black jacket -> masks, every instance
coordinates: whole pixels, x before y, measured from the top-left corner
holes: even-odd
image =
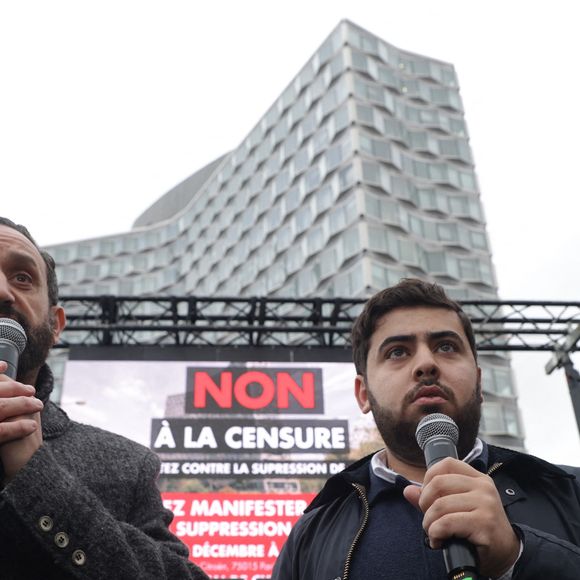
[[[514,569],[513,580],[578,580],[580,575],[580,485],[573,473],[580,474],[574,467],[565,470],[532,456],[489,445],[489,472],[494,481],[509,519],[522,534],[524,549]],[[366,523],[367,511],[366,491],[370,483],[369,468],[370,454],[330,479],[294,527],[275,565],[272,580],[347,580],[351,557]]]

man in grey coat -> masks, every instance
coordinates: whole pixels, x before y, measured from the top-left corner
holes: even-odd
[[[6,376],[7,362],[0,362],[0,575],[3,580],[98,579],[117,580],[208,579],[207,575],[188,560],[188,549],[167,529],[173,514],[164,508],[156,485],[159,463],[155,455],[143,446],[112,433],[71,421],[61,409],[49,400],[53,382],[51,372],[45,361],[52,346],[57,342],[65,324],[65,312],[59,304],[54,260],[39,248],[26,229],[5,218],[0,218],[0,317],[18,321],[27,334],[27,346],[19,358],[16,381]]]

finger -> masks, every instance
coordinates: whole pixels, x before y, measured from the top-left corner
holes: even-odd
[[[406,486],[403,490],[403,494],[406,500],[410,503],[416,508],[420,510],[419,502],[421,495],[422,489],[418,486],[410,484]]]
[[[470,512],[459,511],[455,513],[448,513],[434,521],[428,528],[427,534],[429,538],[430,547],[434,549],[440,549],[452,537],[463,538],[469,541],[475,545],[477,544],[473,538],[475,532],[474,527],[474,522]]]
[[[432,466],[427,470],[423,482],[424,487],[435,477],[439,475],[457,474],[469,476],[473,476],[482,475],[475,468],[461,460],[450,458],[445,458]]]
[[[35,395],[36,390],[33,386],[18,382],[0,373],[0,397],[30,396]]]
[[[477,476],[469,476],[458,474],[454,474],[438,475],[432,478],[428,483],[424,485],[421,495],[421,499],[420,506],[423,511],[427,511],[431,505],[439,499],[446,496],[470,492],[475,489],[485,489],[487,486],[487,476],[476,471]]]
[[[16,396],[18,397],[0,398],[0,421],[4,421],[11,418],[23,415],[31,415],[39,412],[43,409],[44,405],[39,399],[29,396]]]
[[[38,428],[37,422],[32,419],[21,419],[13,421],[0,422],[0,445],[16,440],[22,439],[35,432]]]
[[[478,500],[480,496],[476,493],[464,493],[460,494],[455,494],[438,499],[424,512],[423,525],[425,531],[429,534],[434,523],[448,515],[460,513],[471,513],[478,509],[480,503]]]

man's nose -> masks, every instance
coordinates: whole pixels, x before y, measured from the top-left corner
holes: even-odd
[[[14,295],[12,289],[6,276],[1,270],[0,273],[0,303],[14,303]]]
[[[415,365],[413,371],[414,378],[417,380],[424,380],[428,378],[432,378],[436,379],[439,377],[440,371],[438,364],[431,349],[426,346],[425,347],[419,348],[415,356]]]

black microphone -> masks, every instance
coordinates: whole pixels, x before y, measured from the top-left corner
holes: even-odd
[[[447,457],[458,458],[456,445],[459,437],[459,430],[454,420],[442,413],[432,413],[422,418],[419,423],[415,432],[417,443],[424,453],[427,468]],[[453,580],[475,580],[479,578],[477,570],[477,560],[475,547],[466,540],[458,538],[453,538],[446,541],[443,548],[443,553],[448,579]]]
[[[7,361],[8,367],[4,374],[15,380],[17,374],[18,360],[21,353],[23,352],[27,342],[26,334],[22,326],[17,322],[8,318],[0,318],[0,361]]]

